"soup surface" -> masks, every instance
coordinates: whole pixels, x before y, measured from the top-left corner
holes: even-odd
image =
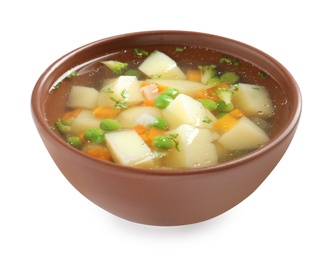
[[[65,101],[62,109],[58,111],[56,117],[48,118],[52,128],[70,145],[94,157],[125,165],[148,168],[171,169],[180,169],[202,167],[218,164],[246,154],[267,144],[278,131],[277,123],[287,116],[288,110],[285,99],[273,99],[274,94],[281,95],[281,89],[275,80],[259,68],[248,62],[217,51],[201,48],[169,45],[120,50],[75,68],[58,80],[50,91],[50,95],[55,95],[51,102],[56,102],[60,99]]]

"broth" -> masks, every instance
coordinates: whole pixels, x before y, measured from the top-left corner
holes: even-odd
[[[288,117],[289,109],[284,93],[282,93],[282,89],[274,79],[264,71],[249,62],[216,50],[190,46],[160,45],[154,45],[133,49],[122,49],[94,60],[87,64],[79,65],[71,71],[78,74],[74,76],[65,75],[56,82],[50,92],[51,99],[48,101],[55,103],[59,101],[63,102],[63,107],[58,109],[56,113],[52,112],[46,113],[46,117],[49,123],[62,138],[65,136],[57,131],[56,122],[60,118],[70,110],[65,104],[69,97],[72,86],[81,86],[93,88],[100,92],[106,80],[112,79],[116,79],[120,76],[112,72],[102,61],[113,60],[127,63],[129,69],[136,69],[145,61],[148,56],[143,54],[139,55],[141,50],[150,54],[156,50],[160,51],[168,56],[176,62],[178,66],[185,74],[190,70],[196,70],[201,66],[205,66],[213,64],[217,65],[217,71],[222,73],[229,72],[235,72],[239,77],[239,84],[247,84],[264,87],[268,92],[272,102],[273,110],[273,114],[260,120],[256,116],[253,123],[260,124],[264,124],[268,126],[264,130],[270,139],[276,136],[281,126],[277,123],[284,121]],[[152,147],[153,154],[158,153],[158,157],[151,163],[135,165],[135,163],[129,165],[140,167],[153,168],[179,168],[202,167],[224,162],[245,154],[259,148],[233,150],[224,152],[222,147],[221,149],[218,144],[216,148],[218,157],[215,163],[194,163],[190,166],[186,165],[181,165],[173,166],[168,163],[164,163],[165,159],[168,155],[168,151],[161,151]],[[173,145],[171,154],[177,147],[173,144],[178,144],[177,140],[174,136],[171,140]],[[222,134],[212,129],[211,134],[217,132],[218,136],[210,143],[214,144],[218,138]],[[104,142],[96,146],[102,146],[108,149],[107,144]],[[113,156],[111,156],[105,159],[114,162]],[[81,150],[86,151],[89,146],[87,145]],[[147,75],[142,75],[145,77],[139,80],[144,81]],[[141,102],[135,106],[144,106]],[[253,119],[251,115],[246,117]],[[173,129],[167,129],[168,132]]]

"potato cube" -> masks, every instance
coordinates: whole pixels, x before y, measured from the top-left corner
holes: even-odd
[[[138,107],[134,107],[128,108],[128,109],[121,112],[116,118],[121,124],[122,128],[131,128],[138,124],[139,124],[136,119],[140,116],[144,114],[147,114],[153,117],[161,117],[161,112],[158,108],[154,107],[140,106],[136,106]]]
[[[70,133],[74,135],[78,135],[84,132],[89,129],[97,127],[99,127],[101,120],[96,118],[91,110],[82,110],[78,115],[73,121],[71,125],[71,129]]]
[[[199,82],[185,80],[175,79],[148,79],[147,81],[149,82],[158,84],[166,86],[173,88],[175,88],[181,93],[193,97],[195,96],[198,91],[204,90],[210,87]]]
[[[255,149],[267,143],[269,139],[268,135],[257,125],[249,119],[243,115],[232,128],[220,136],[218,142],[226,149],[231,151],[238,150]]]
[[[162,114],[165,119],[168,123],[170,128],[176,128],[182,124],[186,124],[197,127],[202,128],[208,128],[208,129],[212,128],[213,123],[217,120],[215,116],[198,101],[189,96],[183,94],[179,94],[169,105],[169,106],[162,110]]]
[[[105,106],[114,107],[119,100],[125,102],[128,106],[132,106],[140,103],[145,99],[140,91],[140,83],[135,76],[119,76],[116,80],[112,81],[107,85],[102,88],[99,95],[97,103],[98,106]]]
[[[148,77],[153,78],[158,77],[156,78],[171,79],[186,79],[186,77],[182,70],[178,67],[176,62],[167,55],[162,52],[156,50],[147,57],[141,64],[138,68],[139,70],[148,76]]]
[[[99,94],[99,92],[95,89],[90,87],[80,86],[73,86],[69,94],[67,102],[67,106],[73,108],[79,108],[92,109],[96,107]]]
[[[250,116],[258,116],[264,118],[271,116],[273,113],[273,106],[272,101],[268,92],[266,88],[262,86],[253,85],[251,84],[246,84],[240,83],[237,88],[234,92],[232,99],[234,106],[237,107],[244,112],[245,115]]]
[[[146,166],[152,163],[154,158],[154,154],[143,140],[137,133],[136,131],[132,130],[122,130],[124,131],[111,132],[105,133],[105,139],[106,143],[111,155],[115,162],[125,165],[138,166]]]
[[[164,157],[165,162],[167,166],[171,167],[186,168],[191,168],[207,166],[217,163],[218,157],[217,151],[215,146],[212,142],[213,140],[213,136],[210,130],[197,128],[190,125],[184,124],[175,129],[167,132],[168,135],[173,134],[179,134],[175,139],[178,143],[179,151],[174,148],[168,152],[168,155]]]

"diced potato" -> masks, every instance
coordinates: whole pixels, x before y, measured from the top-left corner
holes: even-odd
[[[99,92],[95,89],[90,87],[80,86],[73,86],[69,94],[67,101],[67,106],[73,108],[79,108],[92,109],[96,107],[99,94]]]
[[[272,101],[268,92],[266,88],[262,86],[258,86],[256,85],[239,83],[237,90],[233,93],[232,101],[235,107],[237,107],[243,111],[245,115],[250,116],[258,116],[264,118],[271,116],[273,113],[273,106]]]
[[[149,77],[152,78],[154,77],[166,79],[186,79],[186,77],[182,70],[178,67],[176,62],[167,55],[162,52],[156,50],[147,57],[141,64],[138,68],[138,69]]]
[[[78,115],[73,121],[71,125],[71,129],[70,133],[74,135],[78,135],[82,133],[91,128],[98,127],[101,121],[101,120],[96,118],[91,110],[82,110]]]
[[[223,134],[221,136],[218,141],[224,148],[231,151],[240,150],[251,149],[255,149],[265,144],[269,141],[269,137],[262,129],[249,119],[243,115],[238,121],[232,128]]]
[[[212,142],[213,140],[213,136],[210,130],[206,129],[200,129],[186,124],[182,124],[176,129],[167,132],[167,134],[178,134],[176,140],[179,144],[178,146],[179,150],[173,149],[169,151],[167,156],[164,156],[165,164],[170,167],[187,168],[191,168],[207,166],[217,163],[218,158],[217,151],[215,146]]]
[[[121,100],[125,101],[128,106],[132,106],[140,103],[145,99],[140,91],[140,83],[135,76],[119,76],[116,80],[112,81],[107,85],[102,88],[99,95],[97,103],[98,106],[104,106],[115,107],[116,101]]]
[[[106,143],[111,155],[115,162],[125,165],[138,166],[146,166],[152,163],[154,158],[154,154],[140,136],[133,130],[122,130],[124,131],[111,132],[105,133],[105,139]]]
[[[168,123],[170,128],[176,128],[181,125],[186,124],[197,127],[202,128],[208,128],[208,129],[212,128],[213,123],[217,120],[215,116],[198,101],[189,96],[183,94],[179,94],[169,105],[169,106],[162,110],[162,114],[164,118]]]
[[[206,89],[211,87],[198,82],[185,80],[175,79],[149,79],[145,81],[151,82],[178,89],[180,93],[188,95],[192,97],[194,97],[196,94],[198,92]]]
[[[137,120],[136,119],[143,114],[147,114],[154,117],[161,117],[161,112],[158,108],[154,107],[141,106],[137,106],[137,107],[128,108],[128,109],[121,112],[116,118],[120,123],[123,128],[131,128],[138,124]]]

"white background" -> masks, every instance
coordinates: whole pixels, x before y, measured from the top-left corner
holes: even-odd
[[[256,1],[170,1],[37,1],[2,1],[0,5],[1,46],[0,51],[1,80],[0,85],[1,126],[0,131],[1,142],[0,205],[0,259],[195,259],[314,259],[318,260],[331,259],[331,225],[330,138],[331,90],[330,79],[331,67],[330,34],[331,14],[326,1]],[[34,85],[41,74],[53,61],[70,51],[87,43],[114,35],[143,30],[154,30],[171,29],[207,32],[241,41],[260,49],[281,62],[292,74],[299,84],[303,98],[303,109],[301,121],[295,137],[284,157],[264,183],[249,197],[234,208],[218,217],[198,224],[176,227],[159,227],[137,224],[119,218],[97,207],[75,190],[56,167],[46,150],[33,123],[30,110],[30,98]]]

